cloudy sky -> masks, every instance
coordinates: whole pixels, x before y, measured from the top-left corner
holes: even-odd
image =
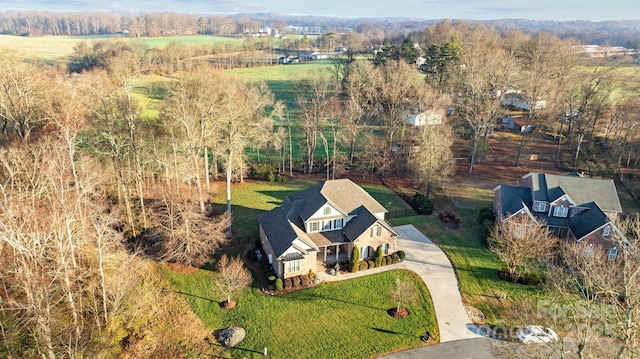
[[[517,18],[539,20],[595,20],[640,19],[640,5],[637,0],[314,0],[256,0],[250,1],[232,0],[95,0],[0,0],[0,10],[16,9],[70,11],[124,10],[145,11],[173,11],[199,13],[215,13],[222,14],[256,12],[267,12],[283,14],[352,17],[405,17],[429,19],[438,19],[443,18],[485,20],[490,19]]]

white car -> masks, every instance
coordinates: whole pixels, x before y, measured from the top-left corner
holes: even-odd
[[[516,333],[517,338],[524,344],[535,343],[547,343],[554,342],[559,340],[558,334],[551,329],[536,325],[528,325],[528,326],[518,329]]]

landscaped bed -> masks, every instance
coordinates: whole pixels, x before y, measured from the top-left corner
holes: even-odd
[[[394,270],[344,281],[327,283],[292,293],[276,296],[267,296],[255,287],[238,298],[238,306],[232,311],[223,311],[217,303],[224,298],[215,293],[214,284],[215,273],[203,270],[188,274],[174,272],[165,267],[165,273],[171,278],[175,291],[184,295],[194,311],[212,331],[232,326],[239,326],[246,329],[246,339],[237,347],[229,350],[232,357],[249,357],[262,352],[267,346],[269,355],[278,358],[292,357],[301,358],[340,358],[355,357],[364,358],[391,351],[423,345],[420,337],[428,329],[434,339],[439,337],[431,300],[426,286],[414,273],[404,270]],[[387,315],[387,309],[395,305],[390,293],[397,277],[414,284],[418,299],[416,304],[402,304],[409,310],[409,315],[402,319],[394,319]]]

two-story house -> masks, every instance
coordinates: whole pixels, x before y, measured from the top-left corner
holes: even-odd
[[[279,277],[285,278],[307,273],[310,269],[315,270],[318,261],[328,263],[347,261],[355,245],[360,249],[361,259],[372,258],[380,245],[385,255],[396,251],[396,233],[384,219],[386,209],[358,185],[347,179],[339,179],[320,183],[290,196],[278,207],[258,216],[261,242],[267,258]]]
[[[609,239],[613,232],[619,230],[614,223],[622,210],[613,180],[586,178],[575,172],[568,175],[556,175],[536,173],[531,172],[524,176],[522,186],[500,185],[494,188],[495,195],[493,208],[498,221],[506,221],[514,216],[526,214],[536,221],[545,222],[549,234],[585,243],[591,248],[595,245],[607,250],[610,256],[616,258],[618,250]]]

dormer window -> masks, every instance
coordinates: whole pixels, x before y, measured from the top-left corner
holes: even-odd
[[[554,208],[554,213],[552,214],[556,217],[567,217],[569,209],[569,207],[559,206],[558,206]]]
[[[611,233],[611,227],[608,225],[604,227],[602,235],[606,237],[610,235]]]
[[[617,247],[613,247],[608,250],[608,260],[612,261],[616,260],[618,255],[618,251]]]
[[[331,207],[327,206],[326,206],[323,211],[323,214],[326,215],[330,215],[331,213]]]
[[[547,203],[543,202],[536,202],[534,205],[534,209],[533,207],[534,212],[545,212],[547,207]]]

